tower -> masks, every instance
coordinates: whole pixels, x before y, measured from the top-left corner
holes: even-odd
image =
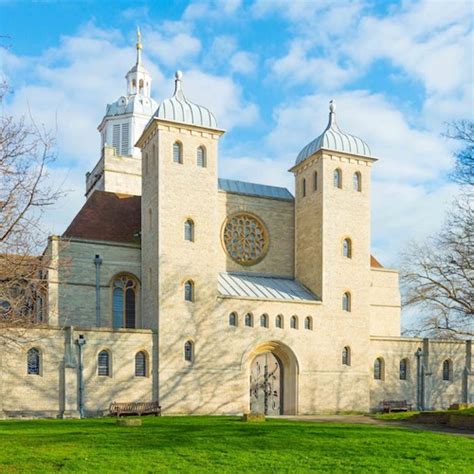
[[[86,196],[89,197],[95,189],[106,191],[137,195],[141,195],[141,156],[140,151],[135,144],[157,107],[157,103],[151,98],[151,76],[143,64],[141,56],[142,51],[141,34],[139,28],[137,32],[136,55],[136,63],[128,72],[125,77],[127,84],[127,93],[106,107],[106,113],[98,127],[101,137],[101,157],[92,172],[86,174]]]
[[[291,170],[295,175],[296,235],[296,277],[322,299],[323,303],[339,308],[340,296],[346,291],[352,294],[352,288],[361,286],[368,287],[368,276],[370,268],[370,198],[371,164],[377,160],[372,157],[368,145],[361,139],[342,131],[337,124],[335,102],[331,100],[328,125],[321,135],[304,147],[298,155],[295,165]],[[352,298],[353,307],[357,299]]]
[[[207,108],[190,102],[184,95],[182,84],[182,74],[179,70],[175,76],[175,87],[173,96],[163,101],[146,127],[137,144],[141,149],[143,158],[142,187],[142,304],[145,327],[159,328],[158,354],[160,373],[160,395],[165,404],[167,391],[167,373],[183,370],[182,348],[187,340],[192,344],[199,336],[202,326],[207,320],[215,303],[217,288],[217,276],[215,270],[219,241],[217,218],[217,177],[218,143],[220,137],[224,132],[218,128],[214,116]]]

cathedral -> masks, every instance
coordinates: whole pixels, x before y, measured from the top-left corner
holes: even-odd
[[[210,109],[190,101],[185,93],[185,78],[179,70],[175,75],[173,95],[157,104],[151,97],[152,79],[141,58],[142,46],[138,35],[136,63],[126,75],[126,93],[108,106],[98,128],[101,138],[100,158],[85,179],[85,202],[62,236],[51,236],[44,254],[52,261],[47,276],[48,288],[40,323],[29,330],[28,342],[0,353],[0,416],[76,417],[105,415],[111,402],[159,402],[164,414],[238,414],[248,412],[282,415],[378,411],[383,400],[405,400],[417,409],[445,408],[456,402],[472,402],[472,342],[401,337],[398,270],[384,267],[371,253],[371,172],[377,161],[365,141],[340,129],[344,113],[337,114],[335,101],[330,101],[328,123],[320,135],[297,151],[290,171],[295,179],[294,195],[285,188],[226,179],[218,176],[219,140],[224,133]]]

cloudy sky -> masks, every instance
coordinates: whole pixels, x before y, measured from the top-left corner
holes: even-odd
[[[40,1],[0,0],[0,73],[7,78],[13,91],[6,105],[16,115],[30,110],[36,120],[56,130],[59,157],[52,174],[70,193],[45,216],[44,227],[50,233],[61,233],[84,201],[84,176],[99,158],[99,135],[96,129],[108,103],[125,93],[125,74],[135,61],[135,27],[142,27],[144,63],[153,75],[153,96],[158,102],[172,94],[174,70],[183,69],[185,94],[192,100],[207,106],[215,113],[219,125],[227,130],[220,147],[220,176],[283,186],[293,189],[292,176],[287,172],[301,148],[322,132],[327,122],[329,100],[335,98],[340,128],[363,138],[379,160],[373,168],[373,253],[387,266],[396,266],[407,240],[419,239],[435,230],[442,223],[444,209],[457,190],[446,178],[452,164],[453,145],[441,135],[449,121],[473,117],[473,70],[472,1],[448,1],[317,0],[256,0],[248,3],[238,0],[129,2],[83,1]]]

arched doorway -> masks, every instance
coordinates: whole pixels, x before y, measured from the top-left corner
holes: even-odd
[[[244,355],[243,362],[248,374],[249,386],[248,392],[249,394],[248,405],[251,412],[265,413],[269,415],[294,415],[298,413],[298,385],[299,365],[295,354],[288,346],[278,341],[269,341],[249,349]]]
[[[256,356],[252,362],[250,374],[250,411],[253,413],[262,413],[266,415],[278,415],[283,413],[283,380],[282,365],[278,358],[271,352],[266,352]]]

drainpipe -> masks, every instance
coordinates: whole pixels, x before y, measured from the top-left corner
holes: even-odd
[[[80,418],[84,418],[84,392],[83,363],[83,347],[86,342],[84,335],[80,335],[76,341],[77,346],[78,344],[79,356],[78,374],[79,384],[79,397],[78,401]]]
[[[96,254],[94,259],[94,263],[96,268],[96,326],[101,328],[100,300],[100,267],[102,263],[102,259],[99,254]]]
[[[417,361],[417,409],[422,412],[424,408],[423,398],[424,400],[424,373],[422,361],[423,354],[423,350],[419,347],[415,354]]]

